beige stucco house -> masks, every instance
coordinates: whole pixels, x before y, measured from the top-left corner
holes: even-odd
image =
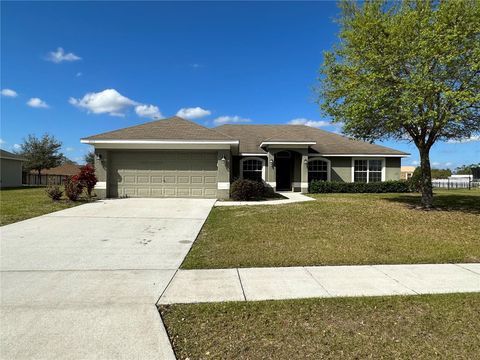
[[[0,149],[0,162],[1,166],[0,171],[0,188],[14,187],[18,187],[22,186],[22,165],[25,160],[20,156],[10,152]]]
[[[401,173],[400,178],[403,180],[407,180],[411,178],[416,168],[415,166],[401,166]]]
[[[80,142],[95,146],[95,167],[99,181],[96,188],[97,195],[104,197],[187,197],[228,198],[230,185],[237,178],[261,179],[276,190],[308,192],[308,183],[313,180],[374,182],[400,179],[401,158],[409,154],[397,150],[356,140],[315,128],[299,125],[225,125],[214,128],[207,128],[193,122],[177,117],[173,117],[83,138]]]

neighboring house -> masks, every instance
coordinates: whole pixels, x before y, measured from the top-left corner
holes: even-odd
[[[173,117],[83,138],[81,142],[95,146],[95,165],[98,181],[95,192],[102,197],[189,197],[228,198],[231,182],[238,178],[245,178],[263,180],[276,190],[286,190],[307,192],[309,180],[319,180],[371,182],[400,179],[401,158],[409,154],[389,148],[351,139],[315,128],[299,125],[225,125],[214,128],[208,128],[178,117]]]
[[[46,169],[42,169],[39,177],[38,170],[32,170],[28,173],[25,172],[23,182],[27,185],[39,185],[58,184],[62,184],[66,176],[72,176],[78,174],[80,170],[80,166],[75,164],[67,163],[54,168]]]
[[[0,149],[0,161],[1,165],[0,174],[0,188],[13,187],[18,187],[22,186],[22,165],[25,159],[20,156],[10,152]]]
[[[403,180],[407,180],[411,178],[416,168],[415,166],[401,166],[401,172],[400,179]]]

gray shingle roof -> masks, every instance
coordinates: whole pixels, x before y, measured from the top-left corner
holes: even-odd
[[[395,155],[408,155],[408,154],[397,150],[382,146],[348,138],[343,136],[316,128],[300,125],[222,125],[215,129],[240,141],[239,153],[266,153],[259,145],[264,141],[315,141],[316,145],[309,146],[313,151],[322,154],[336,155],[349,154],[365,154],[372,155],[376,154]]]
[[[22,156],[0,149],[0,158],[14,160],[23,161],[27,161]]]
[[[176,116],[169,118],[150,122],[138,125],[120,129],[84,138],[84,140],[234,140],[227,135],[219,132],[214,129],[210,129],[188,120]]]
[[[309,148],[314,152],[327,155],[362,154],[409,155],[406,153],[386,147],[352,139],[316,128],[299,125],[224,125],[214,128],[207,128],[191,121],[176,116],[169,118],[150,122],[91,136],[82,140],[190,140],[232,141],[239,140],[239,153],[267,153],[264,149],[260,148],[260,144],[265,141],[282,141],[317,142]]]

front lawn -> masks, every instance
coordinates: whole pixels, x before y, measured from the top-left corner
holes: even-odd
[[[67,198],[56,202],[52,201],[47,195],[44,187],[23,187],[25,188],[5,189],[0,190],[0,224],[5,225],[41,215],[75,206],[84,203],[85,201],[70,202]]]
[[[437,210],[427,211],[416,209],[420,199],[418,194],[322,194],[312,195],[318,201],[276,206],[236,207],[219,207],[212,210],[199,236],[183,264],[182,269],[318,265],[471,262],[480,262],[480,190],[472,190],[450,190],[436,191],[435,202]]]
[[[162,306],[160,311],[178,359],[367,359],[400,359],[477,359],[480,342],[480,294],[450,294],[402,297],[352,298],[318,299],[279,301],[215,303]]]

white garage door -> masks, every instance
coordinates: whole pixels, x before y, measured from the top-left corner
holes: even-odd
[[[111,152],[109,156],[109,169],[108,191],[110,197],[184,197],[217,198],[217,152],[160,151],[131,151],[119,151]]]

